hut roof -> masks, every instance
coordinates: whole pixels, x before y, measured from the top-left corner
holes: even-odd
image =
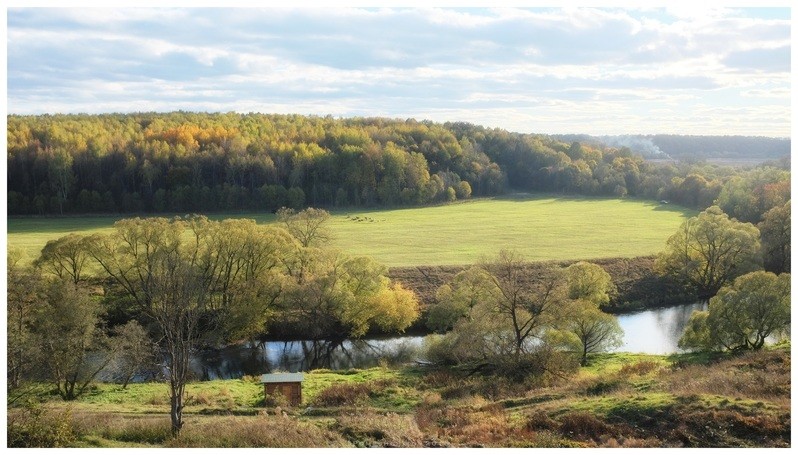
[[[277,373],[273,374],[262,374],[260,383],[273,383],[296,382],[302,382],[304,378],[302,373]]]

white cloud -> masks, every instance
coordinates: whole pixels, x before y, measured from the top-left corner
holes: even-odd
[[[596,134],[679,131],[733,125],[737,132],[739,115],[748,116],[747,129],[759,128],[759,134],[790,135],[790,21],[746,16],[746,10],[679,11],[603,9],[498,9],[476,10],[414,9],[264,9],[70,10],[21,8],[8,12],[8,108],[11,113],[123,111],[193,109],[292,112],[325,115],[376,115],[470,121],[522,131],[589,132]],[[697,106],[699,99],[716,104]]]

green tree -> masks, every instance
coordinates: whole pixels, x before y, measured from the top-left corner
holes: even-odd
[[[113,356],[104,333],[100,325],[100,317],[102,310],[98,301],[90,297],[86,291],[67,281],[53,280],[45,289],[43,302],[36,313],[32,322],[31,334],[37,348],[37,363],[41,372],[55,385],[60,396],[65,400],[73,400],[85,392],[94,379],[111,361]]]
[[[658,255],[655,265],[660,273],[672,276],[694,291],[700,299],[706,301],[717,293],[720,288],[738,276],[761,267],[759,230],[749,223],[742,223],[730,218],[717,207],[713,206],[683,223],[677,232],[668,239],[666,250]]]
[[[74,178],[72,167],[73,159],[71,154],[67,151],[59,147],[51,153],[52,155],[48,163],[48,178],[53,191],[56,195],[60,215],[64,213],[64,205],[67,203]]]
[[[31,369],[32,361],[36,352],[35,339],[31,332],[31,326],[41,301],[41,276],[36,270],[20,267],[19,262],[22,256],[20,251],[12,247],[7,250],[7,298],[6,302],[7,330],[7,391],[18,388]]]
[[[413,293],[396,284],[392,284],[386,276],[387,268],[366,257],[347,257],[336,252],[310,248],[300,248],[294,263],[290,267],[290,280],[287,284],[282,300],[284,314],[290,314],[301,332],[314,339],[357,337],[363,336],[373,327],[391,331],[402,331],[418,317],[418,301]]]
[[[445,332],[452,329],[461,318],[471,317],[471,311],[478,303],[496,300],[496,289],[492,279],[484,269],[477,267],[472,267],[456,274],[451,283],[442,285],[436,292],[436,303],[429,309],[426,323],[429,328],[438,332]]]
[[[592,302],[595,306],[600,307],[604,306],[609,303],[611,294],[617,291],[610,276],[601,266],[583,261],[568,266],[565,271],[567,287],[568,298],[574,300],[586,300]]]
[[[87,243],[84,236],[79,234],[71,233],[66,236],[53,240],[48,241],[42,250],[40,256],[34,262],[34,266],[41,268],[45,271],[53,274],[61,279],[68,279],[77,285],[81,280],[83,271],[87,261],[91,258],[87,247]]]
[[[526,263],[521,255],[513,251],[501,250],[495,259],[481,265],[488,273],[495,288],[496,299],[493,303],[497,315],[510,321],[515,345],[515,355],[521,355],[528,347],[528,342],[532,339],[542,339],[546,329],[557,316],[557,303],[561,298],[559,273],[552,273],[539,283],[532,284],[525,280]]]
[[[308,208],[299,212],[291,208],[283,208],[277,211],[277,219],[283,224],[287,231],[298,240],[302,247],[319,246],[327,245],[332,239],[332,234],[329,225],[330,214],[326,210],[313,208]]]
[[[156,346],[147,330],[136,321],[130,321],[114,330],[114,336],[111,341],[115,346],[115,354],[111,368],[116,379],[122,382],[122,389],[126,388],[128,384],[136,375],[153,367],[156,361]]]
[[[763,260],[765,269],[775,273],[790,272],[791,254],[791,215],[790,200],[782,205],[772,208],[764,214],[763,219],[758,225],[761,234],[761,238],[763,253]]]
[[[790,324],[790,274],[784,273],[778,276],[770,272],[758,271],[738,277],[731,285],[721,288],[717,295],[710,300],[707,312],[694,312],[679,343],[679,347],[709,350],[718,350],[761,349],[768,337],[786,332]]]
[[[578,299],[567,303],[567,309],[562,320],[562,329],[573,336],[580,353],[582,366],[587,365],[587,356],[591,353],[607,351],[622,345],[623,332],[615,316],[602,312],[593,301]]]

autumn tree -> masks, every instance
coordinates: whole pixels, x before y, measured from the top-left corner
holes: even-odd
[[[556,315],[557,303],[560,298],[559,287],[561,277],[559,273],[550,273],[548,277],[537,283],[532,284],[526,281],[525,267],[526,263],[521,255],[513,251],[501,250],[495,259],[481,264],[490,276],[496,297],[493,303],[497,315],[510,321],[512,329],[515,347],[515,354],[519,355],[527,349],[527,342],[532,339],[541,339],[544,330]]]
[[[778,276],[770,272],[757,271],[739,277],[731,284],[722,288],[710,301],[708,310],[694,312],[679,343],[679,347],[708,350],[720,350],[761,349],[769,336],[780,334],[790,329],[790,274],[784,273]]]
[[[558,371],[567,364],[559,361],[565,353],[552,348],[548,335],[560,318],[564,291],[562,275],[556,270],[546,270],[541,280],[529,281],[526,261],[515,252],[503,250],[494,259],[483,261],[480,265],[458,275],[453,282],[439,288],[438,294],[444,306],[431,322],[439,329],[451,324],[453,328],[429,347],[428,354],[434,362],[452,365],[470,372],[493,373],[506,375],[521,380],[528,376],[537,376]],[[442,313],[450,308],[451,314]]]
[[[178,435],[183,425],[182,413],[184,405],[185,387],[189,377],[190,354],[200,340],[199,321],[206,308],[209,281],[202,274],[203,270],[198,265],[203,237],[199,235],[183,238],[188,223],[181,219],[152,218],[146,219],[135,218],[116,221],[112,235],[95,235],[91,240],[90,253],[103,269],[157,326],[167,359],[166,365],[170,388],[170,414],[172,434]]]
[[[742,223],[728,217],[720,208],[713,206],[684,222],[675,234],[668,239],[666,249],[658,255],[655,265],[660,273],[672,276],[694,291],[699,299],[706,301],[717,293],[720,288],[738,276],[761,267],[759,230],[749,223]]]
[[[362,337],[374,326],[386,331],[404,331],[418,316],[419,309],[417,298],[413,292],[396,283],[391,283],[386,276],[388,269],[367,257],[348,257],[337,252],[312,248],[300,248],[295,259],[295,264],[289,266],[289,279],[283,299],[282,310],[302,333],[313,339],[331,338]]]

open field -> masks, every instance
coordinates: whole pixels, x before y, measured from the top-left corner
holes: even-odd
[[[481,199],[431,207],[385,210],[333,210],[332,229],[335,237],[334,245],[349,254],[370,256],[389,267],[424,265],[453,265],[473,263],[485,255],[492,256],[502,248],[515,249],[531,261],[587,259],[610,257],[634,257],[654,254],[663,249],[666,240],[686,218],[693,216],[696,212],[672,205],[662,205],[656,202],[625,199],[541,196]],[[119,217],[88,216],[59,218],[9,218],[7,244],[23,249],[29,261],[35,258],[46,242],[71,232],[110,232],[112,223]],[[235,217],[253,218],[262,223],[273,223],[276,217],[271,214],[216,214],[210,217],[216,219]]]
[[[72,447],[536,447],[790,447],[790,347],[787,343],[761,351],[738,354],[679,354],[664,356],[619,353],[595,355],[573,376],[544,384],[519,384],[493,377],[457,375],[449,371],[411,367],[337,371],[318,370],[305,373],[302,406],[295,408],[266,406],[262,387],[253,377],[193,383],[188,386],[184,429],[176,440],[169,433],[167,385],[160,383],[130,384],[126,390],[115,384],[99,384],[91,393],[67,404],[43,387],[8,406],[9,445],[32,440]],[[38,404],[23,405],[26,397]]]

